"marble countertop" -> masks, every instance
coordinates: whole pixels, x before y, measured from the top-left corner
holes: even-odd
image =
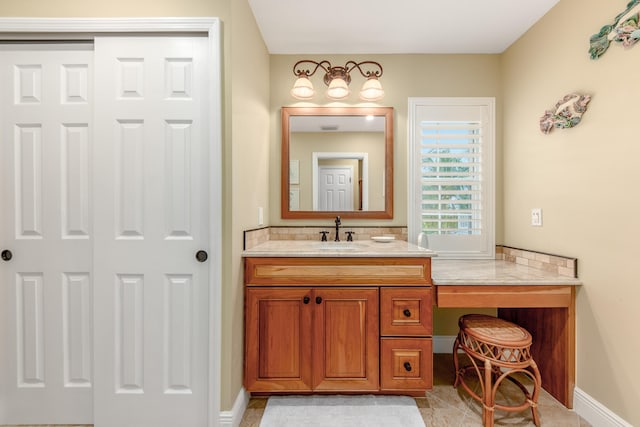
[[[358,240],[351,242],[344,241],[338,242],[329,241],[325,242],[302,240],[275,240],[265,242],[243,252],[243,257],[431,257],[436,256],[435,252],[401,240],[394,240],[386,242],[378,242],[371,240]]]
[[[456,285],[576,285],[583,283],[578,279],[558,274],[558,273],[501,260],[450,260],[437,258],[432,260],[432,279],[434,284],[439,286]]]
[[[371,240],[358,240],[351,242],[342,241],[336,242],[330,241],[326,242],[302,240],[275,240],[265,242],[243,252],[242,257],[390,257],[435,257],[432,261],[432,277],[434,285],[442,286],[465,285],[581,285],[581,280],[542,269],[500,260],[462,260],[438,259],[435,252],[401,240],[395,240],[387,242],[378,242]]]

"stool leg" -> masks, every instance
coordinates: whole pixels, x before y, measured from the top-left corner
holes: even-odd
[[[537,406],[538,398],[541,386],[541,377],[537,365],[533,359],[531,359],[531,368],[535,376],[534,381],[534,388],[532,396],[532,402],[531,406],[533,421],[536,426],[540,427],[541,423],[540,420]]]
[[[453,387],[456,388],[459,384],[460,380],[459,363],[458,358],[459,340],[459,336],[457,336],[454,342],[453,349],[453,355],[452,353],[453,358],[455,373],[455,379]]]
[[[493,393],[492,381],[493,371],[491,363],[488,359],[485,359],[484,366],[484,375],[485,377],[483,395],[483,423],[484,427],[494,427],[494,403],[495,397]]]

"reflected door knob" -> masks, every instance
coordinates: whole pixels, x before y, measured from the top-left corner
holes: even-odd
[[[6,261],[10,261],[12,258],[12,252],[9,250],[6,249],[1,252],[1,256],[2,260]]]
[[[206,251],[202,250],[199,250],[196,254],[195,256],[198,262],[204,262],[208,259],[208,255]]]

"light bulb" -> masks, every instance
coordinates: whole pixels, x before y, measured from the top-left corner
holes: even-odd
[[[314,95],[315,91],[311,82],[307,77],[303,75],[298,78],[294,84],[294,86],[290,92],[293,97],[298,99],[305,100],[311,99]]]
[[[327,90],[327,96],[332,99],[337,100],[343,99],[347,97],[350,93],[349,87],[344,79],[340,78],[335,78],[331,80],[331,81]]]
[[[384,97],[384,91],[379,81],[376,77],[370,77],[364,84],[360,92],[360,99],[367,101],[378,101]]]

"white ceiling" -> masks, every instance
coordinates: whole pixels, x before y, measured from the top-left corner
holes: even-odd
[[[297,0],[248,0],[270,54],[392,54],[396,53],[471,54],[502,53],[560,0]]]

